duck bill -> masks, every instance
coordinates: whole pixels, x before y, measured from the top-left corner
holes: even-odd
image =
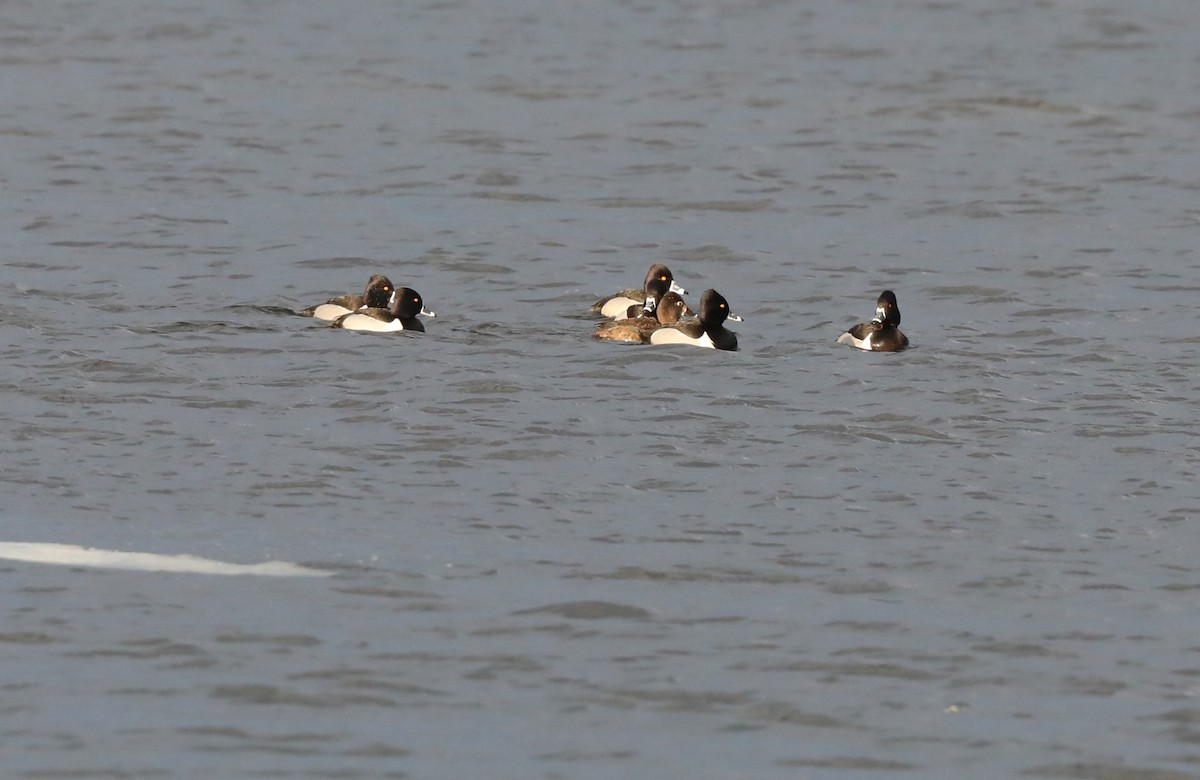
[[[674,292],[679,295],[683,295],[687,294],[687,290],[683,288],[674,281],[672,281],[669,288],[669,291]]]
[[[430,318],[437,318],[436,312],[429,310],[423,306],[419,314]]]
[[[742,322],[745,320],[739,315],[731,313],[727,315],[727,320],[735,322]]]

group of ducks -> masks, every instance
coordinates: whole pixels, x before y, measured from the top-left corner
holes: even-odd
[[[596,302],[590,311],[610,319],[598,324],[594,335],[600,339],[632,343],[667,344],[684,344],[724,350],[738,349],[736,334],[724,327],[726,320],[739,321],[743,319],[731,313],[727,300],[715,290],[709,289],[702,294],[697,315],[694,319],[683,319],[693,313],[681,296],[687,292],[674,282],[673,274],[664,264],[653,264],[647,273],[642,290],[626,290]],[[895,294],[886,289],[877,300],[875,317],[871,321],[857,324],[839,336],[837,342],[868,351],[897,351],[909,346],[908,338],[899,330],[900,314]]]
[[[741,322],[742,318],[731,313],[727,300],[715,290],[709,289],[702,294],[697,315],[694,319],[683,319],[693,313],[681,296],[687,292],[675,283],[672,272],[663,264],[655,264],[650,267],[641,290],[629,289],[599,300],[591,307],[591,311],[610,319],[597,325],[594,334],[596,338],[627,343],[684,344],[726,350],[737,350],[737,335],[723,326],[726,320]]]
[[[675,284],[672,272],[664,264],[653,264],[647,273],[642,289],[628,289],[598,301],[590,308],[593,313],[609,319],[597,325],[594,335],[599,339],[638,344],[684,344],[722,350],[737,350],[737,335],[724,327],[726,320],[741,322],[742,318],[731,313],[728,301],[715,289],[708,289],[701,296],[698,312],[693,312],[682,297],[687,291]],[[395,288],[385,275],[375,275],[370,278],[362,295],[343,295],[302,311],[301,315],[329,321],[333,327],[362,331],[387,332],[406,330],[425,332],[418,316],[436,317],[435,313],[426,309],[419,293],[408,287]],[[874,319],[853,326],[838,337],[837,342],[868,351],[897,351],[909,346],[908,338],[898,328],[901,319],[896,297],[891,290],[885,290],[878,297]]]

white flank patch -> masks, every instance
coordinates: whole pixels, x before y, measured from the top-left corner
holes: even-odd
[[[694,338],[674,327],[665,327],[651,332],[651,343],[659,345],[674,344],[681,344],[709,348],[716,348],[708,333],[704,333],[698,338]]]
[[[168,555],[87,548],[76,545],[47,543],[0,542],[0,558],[21,561],[70,566],[79,566],[136,571],[192,573],[223,575],[247,575],[285,577],[308,576],[328,576],[333,573],[282,561],[272,561],[255,564],[237,564],[187,555]]]
[[[632,305],[642,303],[625,297],[616,297],[604,304],[601,310],[601,315],[605,317],[620,319],[625,319],[624,312]]]
[[[403,325],[398,318],[386,322],[367,315],[354,313],[341,320],[341,327],[345,329],[375,332],[386,332],[403,331]]]
[[[867,351],[873,351],[870,341],[870,334],[866,340],[857,339],[848,331],[840,335],[837,340],[837,343],[846,344]]]
[[[313,314],[314,318],[327,321],[331,321],[351,312],[345,307],[339,305],[326,303],[316,307]]]

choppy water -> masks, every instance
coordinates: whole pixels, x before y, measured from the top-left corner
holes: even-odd
[[[1039,777],[1164,780],[1200,777],[1196,410],[1200,104],[1195,91],[1200,12],[1190,0],[1130,4],[975,0],[924,4],[878,2],[286,3],[229,1],[198,4],[13,2],[1,7],[0,132],[4,141],[1,542],[54,543],[243,563],[281,559],[335,572],[328,578],[227,577],[4,561],[0,748],[6,777],[886,778]],[[651,261],[666,261],[693,296],[714,286],[742,316],[739,353],[594,343],[586,307],[598,296],[638,282]],[[423,336],[346,334],[282,313],[359,287],[375,271],[417,288],[439,315]],[[898,355],[865,354],[833,343],[886,286],[896,290],[914,348]]]

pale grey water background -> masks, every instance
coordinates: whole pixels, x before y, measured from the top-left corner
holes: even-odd
[[[227,578],[1,563],[0,754],[4,777],[875,778],[1047,777],[1158,780],[1200,777],[1197,365],[1200,8],[1190,0],[1097,3],[966,0],[958,2],[462,3],[13,2],[0,6],[0,134],[3,138],[2,541],[54,542],[252,562],[280,558],[336,570],[328,579]],[[593,343],[586,306],[661,259],[693,293],[715,286],[744,317],[739,354]],[[375,271],[416,287],[439,314],[424,336],[351,335],[278,313],[357,288]],[[833,344],[887,286],[896,289],[914,350],[872,356]]]

